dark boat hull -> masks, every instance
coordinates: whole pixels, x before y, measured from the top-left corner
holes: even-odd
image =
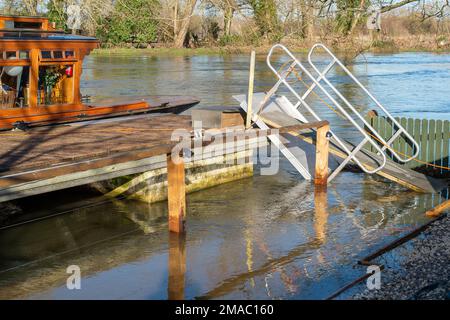
[[[8,130],[18,126],[21,127],[26,127],[46,125],[71,122],[77,122],[85,120],[98,119],[145,113],[170,113],[179,114],[189,109],[199,103],[198,98],[187,96],[140,96],[138,97],[120,97],[95,101],[83,104],[79,106],[75,105],[50,106],[33,109],[27,109],[29,108],[8,110],[3,112],[0,109],[0,130]]]

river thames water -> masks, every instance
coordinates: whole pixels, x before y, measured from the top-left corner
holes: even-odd
[[[439,195],[418,194],[374,176],[344,171],[330,185],[326,194],[315,192],[313,184],[304,180],[286,160],[280,159],[280,170],[276,175],[262,176],[256,168],[254,177],[222,185],[187,195],[187,238],[170,242],[167,230],[167,204],[163,202],[150,205],[134,201],[120,200],[77,210],[17,227],[0,230],[0,298],[51,299],[167,299],[170,291],[179,298],[238,299],[324,299],[344,285],[365,273],[365,268],[355,265],[358,259],[411,229],[427,221],[423,212],[441,200]],[[195,95],[201,99],[200,107],[235,106],[232,95],[246,92],[248,77],[248,55],[217,55],[164,57],[144,56],[91,56],[85,60],[81,91],[94,99],[127,95]],[[450,120],[450,54],[399,53],[395,54],[366,54],[349,63],[349,68],[374,95],[396,116]],[[339,71],[331,71],[330,76],[363,114],[371,109],[370,104]],[[274,83],[273,75],[267,67],[263,56],[257,56],[255,91],[268,90]],[[350,139],[355,137],[349,127],[331,111],[314,99],[311,103],[343,135]],[[170,247],[176,251],[181,245],[186,249],[178,255],[186,261],[177,269],[185,272],[169,282],[168,265]],[[82,275],[81,290],[68,290],[66,285],[68,265],[79,265]],[[48,195],[44,201],[52,206],[30,206],[29,215],[44,208],[49,215],[62,212]],[[65,200],[66,204],[84,197],[64,192],[52,196]]]

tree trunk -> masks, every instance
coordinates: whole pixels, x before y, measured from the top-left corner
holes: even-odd
[[[303,39],[308,40],[312,40],[313,36],[313,8],[309,0],[300,0],[301,18],[302,16],[301,25],[301,35]]]
[[[197,0],[187,0],[185,8],[184,8],[182,17],[177,20],[181,20],[181,24],[178,29],[176,34],[174,36],[174,41],[173,46],[176,48],[181,48],[183,47],[187,32],[188,32],[190,23],[191,17],[193,13]]]
[[[365,0],[361,0],[360,7],[359,5],[359,10],[355,15],[351,24],[350,29],[348,33],[350,35],[352,35],[361,18],[365,12],[365,8],[366,2]]]
[[[178,0],[176,0],[173,9],[173,30],[174,38],[176,37],[178,30],[178,11]]]
[[[224,34],[225,36],[229,36],[231,32],[231,26],[234,13],[234,9],[232,7],[228,7],[224,12]]]
[[[24,2],[26,3],[25,4],[26,8],[28,14],[31,15],[36,16],[37,14],[38,0],[28,0]]]

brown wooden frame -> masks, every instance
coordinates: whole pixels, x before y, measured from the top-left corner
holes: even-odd
[[[73,77],[74,86],[72,103],[66,104],[65,106],[77,107],[81,106],[81,95],[79,86],[82,72],[82,63],[85,56],[92,50],[98,47],[98,41],[62,41],[40,40],[8,40],[0,41],[0,51],[29,51],[29,59],[22,59],[6,60],[0,59],[0,66],[16,65],[25,66],[30,66],[30,77],[29,82],[30,94],[28,104],[28,108],[35,109],[42,108],[42,105],[39,105],[37,100],[38,86],[39,67],[43,66],[59,64],[68,64],[73,65],[74,70]],[[69,59],[42,59],[40,53],[47,50],[52,51],[65,51],[67,50],[74,51],[74,57]],[[17,115],[17,110],[2,110],[2,115],[7,117]]]

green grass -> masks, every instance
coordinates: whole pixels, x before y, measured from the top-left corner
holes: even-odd
[[[109,56],[113,55],[126,56],[137,56],[141,55],[150,56],[182,56],[205,55],[217,55],[240,54],[247,54],[254,50],[259,54],[267,54],[271,46],[265,46],[254,48],[250,46],[244,47],[224,46],[226,47],[202,47],[193,49],[189,48],[150,48],[146,49],[126,48],[101,48],[93,51],[92,55],[99,56]],[[397,48],[390,44],[380,43],[368,51],[371,52],[381,52],[385,53],[406,52],[434,52],[438,53],[449,52],[449,49],[442,49],[432,50],[425,48],[418,47],[416,48]],[[308,52],[309,48],[294,45],[289,47],[294,53],[304,53]]]
[[[144,55],[153,56],[178,56],[201,55],[214,55],[225,54],[229,53],[223,48],[215,47],[207,47],[203,48],[197,48],[193,49],[187,48],[151,48],[147,49],[125,48],[100,48],[93,51],[92,55],[103,56],[114,55],[129,56]]]
[[[254,47],[248,46],[244,47],[232,46],[225,46],[223,47],[202,47],[191,49],[193,48],[148,48],[144,49],[128,48],[100,48],[93,51],[91,55],[102,56],[118,55],[123,56],[135,56],[139,55],[154,56],[182,56],[205,55],[217,55],[240,54],[246,54],[251,52],[251,50],[255,50],[259,54],[267,54],[271,46]],[[296,46],[289,48],[294,52],[301,53],[308,52],[308,48],[297,47]]]

